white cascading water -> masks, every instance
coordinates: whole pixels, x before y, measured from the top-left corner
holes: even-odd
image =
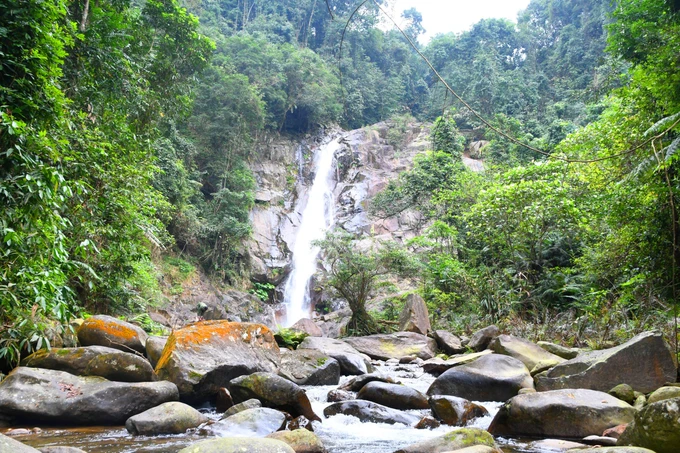
[[[341,146],[337,138],[323,145],[316,153],[314,167],[315,177],[309,192],[307,203],[302,213],[301,222],[297,232],[292,258],[291,271],[284,288],[284,302],[286,309],[286,315],[283,324],[288,327],[300,319],[310,317],[310,297],[309,284],[312,277],[316,271],[319,248],[312,245],[313,241],[323,239],[334,220],[334,211],[333,194],[334,154]]]

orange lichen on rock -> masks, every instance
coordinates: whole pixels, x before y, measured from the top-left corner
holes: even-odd
[[[102,331],[102,332],[111,336],[128,340],[132,340],[138,336],[139,332],[136,330],[123,324],[111,322],[107,320],[99,318],[89,318],[80,326],[78,330],[85,329],[94,329]]]

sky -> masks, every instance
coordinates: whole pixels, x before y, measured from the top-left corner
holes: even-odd
[[[525,9],[531,0],[392,0],[395,4],[393,16],[397,21],[404,10],[414,7],[423,15],[423,25],[427,33],[419,40],[425,44],[433,36],[439,33],[466,31],[474,24],[483,18],[507,18],[515,22],[519,11]]]

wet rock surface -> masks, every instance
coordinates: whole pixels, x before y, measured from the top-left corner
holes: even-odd
[[[263,407],[257,408],[247,409],[225,418],[209,426],[208,430],[213,433],[219,436],[258,437],[264,437],[285,428],[286,422],[286,417],[283,412],[269,408]]]
[[[311,404],[304,390],[297,385],[279,376],[270,373],[260,372],[246,376],[242,376],[231,381],[229,387],[235,402],[242,402],[252,398],[258,399],[265,406],[280,409],[289,413],[294,416],[302,415],[311,420],[322,421],[312,410]]]
[[[361,399],[371,401],[389,407],[402,410],[417,409],[425,409],[429,408],[428,399],[423,393],[409,387],[402,385],[373,381],[363,386],[357,395],[357,399]]]
[[[484,407],[467,400],[453,396],[431,396],[428,402],[436,418],[446,424],[453,426],[466,426],[472,419],[489,415],[489,413]]]
[[[350,415],[356,417],[363,422],[383,423],[392,424],[400,423],[406,425],[413,425],[420,421],[420,417],[412,414],[387,407],[373,402],[360,400],[350,400],[331,404],[324,409],[324,416],[328,417],[339,414]]]

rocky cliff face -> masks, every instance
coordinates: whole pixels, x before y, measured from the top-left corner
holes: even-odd
[[[371,127],[345,132],[336,129],[326,130],[297,142],[290,139],[278,139],[261,146],[258,153],[259,157],[251,166],[257,180],[256,205],[251,213],[253,234],[248,246],[251,258],[251,272],[254,280],[278,285],[285,280],[291,260],[291,255],[303,207],[314,175],[312,164],[314,154],[319,147],[332,137],[339,137],[344,146],[336,154],[336,177],[334,193],[336,218],[336,224],[352,233],[366,233],[378,238],[402,240],[415,236],[422,226],[422,220],[412,212],[406,212],[397,218],[383,220],[371,218],[367,211],[371,198],[385,187],[390,180],[397,178],[399,173],[410,168],[416,155],[429,149],[429,126],[417,123],[409,124],[398,133],[390,132],[392,125],[388,123],[380,123]]]

